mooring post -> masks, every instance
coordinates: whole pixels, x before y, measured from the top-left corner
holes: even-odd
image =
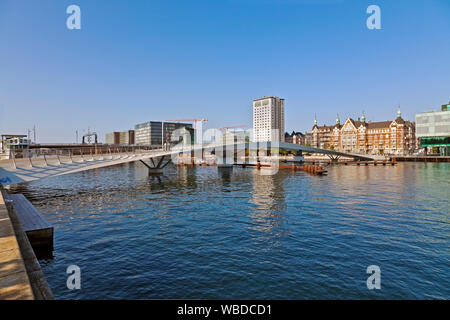
[[[193,148],[191,148],[190,157],[190,163],[193,167],[195,164],[195,154]]]
[[[15,170],[16,168],[17,170],[17,167],[15,159],[15,151],[14,150],[10,150],[12,151],[12,157]]]
[[[256,145],[257,150],[256,151],[256,161],[258,165],[257,166],[259,170],[260,166],[260,149],[259,142],[257,142]]]

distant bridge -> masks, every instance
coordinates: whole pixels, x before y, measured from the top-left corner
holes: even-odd
[[[303,153],[320,154],[329,156],[331,160],[336,160],[340,157],[348,157],[361,160],[373,160],[377,157],[366,155],[352,154],[282,142],[278,143],[264,142],[243,142],[239,143],[189,146],[169,150],[134,147],[111,147],[103,145],[91,146],[90,152],[86,154],[87,145],[80,149],[63,147],[59,148],[50,148],[42,147],[33,151],[33,156],[22,158],[15,158],[13,152],[13,159],[0,160],[0,182],[5,186],[51,177],[73,173],[110,166],[137,161],[144,163],[151,173],[162,173],[163,168],[168,165],[173,155],[183,154],[203,157],[203,152],[214,152],[219,163],[225,163],[230,161],[230,150],[233,155],[237,150],[242,152],[249,151],[253,152],[258,162],[261,157],[270,155],[270,149],[281,149],[296,152],[299,156]]]

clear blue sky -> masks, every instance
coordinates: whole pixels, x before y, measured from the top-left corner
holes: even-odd
[[[394,119],[399,102],[405,119],[413,120],[416,113],[439,107],[450,100],[450,0],[387,1],[303,0],[150,0],[146,1],[104,0],[48,0],[44,1],[0,0],[0,132],[23,133],[36,124],[38,142],[75,142],[75,129],[95,128],[103,141],[105,132],[129,129],[139,122],[180,118],[209,118],[208,127],[251,124],[252,115],[251,100],[262,96],[276,95],[286,99],[286,130],[310,131],[316,112],[319,123],[334,124],[337,112],[341,118],[359,117],[364,109],[368,120],[378,121]],[[82,14],[82,30],[66,29],[66,7],[71,4],[80,5]],[[368,30],[366,26],[366,8],[371,4],[380,5],[382,30]]]

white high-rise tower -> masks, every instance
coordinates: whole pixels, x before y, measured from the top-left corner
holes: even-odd
[[[284,133],[285,129],[284,120],[284,99],[277,97],[271,96],[269,97],[265,97],[253,100],[253,120],[254,140],[255,142],[276,141],[284,142]]]

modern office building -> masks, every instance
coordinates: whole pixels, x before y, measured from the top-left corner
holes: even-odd
[[[285,125],[284,110],[284,99],[277,97],[272,96],[268,97],[253,100],[253,125],[254,135],[253,139],[255,142],[274,141],[279,141],[284,142]]]
[[[105,136],[105,143],[109,145],[116,145],[120,144],[120,132],[110,132],[112,133],[107,133]]]
[[[29,140],[27,135],[7,134],[1,134],[0,137],[0,152],[4,152],[8,149],[21,149],[28,148],[31,143],[31,139],[30,138]]]
[[[177,141],[172,141],[171,137],[174,130],[179,129],[185,128],[191,137],[191,144],[194,140],[194,130],[192,124],[188,123],[160,122],[162,121],[150,121],[135,125],[135,141],[136,145],[157,146],[161,146],[164,142],[164,146],[166,144],[172,145],[180,142],[183,139],[181,138]]]
[[[105,143],[111,145],[134,145],[135,143],[135,135],[134,130],[128,130],[121,132],[117,132],[107,133],[105,136]]]
[[[120,132],[119,139],[119,144],[122,145],[133,145],[135,144],[134,131],[135,130],[128,130],[126,131]]]
[[[0,160],[5,159],[11,159],[11,151],[14,151],[14,157],[24,157],[28,153],[29,147],[32,144],[31,139],[29,139],[27,135],[3,134],[0,137]]]
[[[434,149],[434,152],[438,152],[442,155],[450,156],[450,102],[441,106],[441,111],[433,111],[421,113],[416,115],[416,134],[420,139],[420,146],[426,148],[430,148]]]
[[[221,139],[222,143],[225,144],[242,143],[251,141],[250,140],[250,131],[246,130],[238,130],[240,131],[235,131],[233,132],[229,131],[222,134]]]

